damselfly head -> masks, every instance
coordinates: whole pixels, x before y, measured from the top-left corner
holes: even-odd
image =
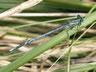
[[[79,18],[81,22],[85,21],[83,20],[85,19],[78,14],[77,17],[78,20]]]

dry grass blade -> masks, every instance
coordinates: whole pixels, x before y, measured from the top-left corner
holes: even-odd
[[[43,0],[29,0],[25,2],[20,4],[21,5],[19,5],[8,10],[0,14],[0,18],[2,18],[10,16],[13,14],[20,12],[23,10],[24,10],[31,7],[36,5],[42,1]]]

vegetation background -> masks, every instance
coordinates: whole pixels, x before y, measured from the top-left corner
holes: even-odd
[[[91,12],[89,12],[90,9],[95,8],[95,0],[0,0],[0,72],[95,72],[96,70],[96,23],[95,25],[96,17],[96,13],[95,9]],[[25,46],[24,46],[17,50],[11,53],[9,51],[10,49],[15,47],[26,41],[39,36],[58,27],[63,25],[67,22],[71,22],[70,20],[74,19],[79,13],[83,18],[84,16],[84,21],[78,29],[68,29],[68,33],[68,34],[66,32],[67,30],[61,30],[54,33],[39,40],[33,42]],[[76,35],[73,42],[72,42],[74,35],[75,33]],[[68,36],[68,35],[69,33],[70,37],[69,39]],[[77,39],[79,38],[80,38],[78,42]],[[84,37],[81,38],[81,35],[82,36]],[[89,26],[94,25],[91,27]],[[83,36],[82,33],[84,33],[84,34]],[[85,32],[87,33],[85,34],[84,32]]]

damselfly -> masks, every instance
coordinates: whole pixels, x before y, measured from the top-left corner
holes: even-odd
[[[44,34],[40,36],[27,41],[14,48],[13,48],[8,51],[12,52],[19,48],[28,44],[39,39],[51,34],[59,30],[68,28],[72,28],[77,25],[78,25],[82,24],[80,23],[83,22],[83,18],[79,15],[77,15],[77,18],[72,20],[69,20],[71,21],[67,24],[57,28]]]

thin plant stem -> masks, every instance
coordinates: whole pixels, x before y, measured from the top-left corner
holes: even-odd
[[[47,23],[59,21],[63,21],[61,20],[65,21],[63,20],[73,19],[77,17],[71,17],[69,18],[63,18],[51,20],[41,22],[33,24],[27,24],[18,26],[10,27],[6,29],[0,29],[0,31],[4,31],[7,30],[20,28],[24,27],[28,27],[29,26],[42,24]]]
[[[67,72],[70,72],[70,65],[71,57],[71,53],[72,47],[70,47],[68,53],[68,57],[67,68]],[[77,34],[78,31],[79,32],[78,28],[80,26],[78,25],[77,25],[77,31],[73,36],[72,40],[70,45],[72,45],[72,44],[74,41]],[[81,24],[81,23],[80,22],[80,24]],[[69,35],[69,37],[70,37],[70,36]]]
[[[68,53],[68,57],[67,68],[67,72],[70,72],[70,65],[71,57],[71,53],[72,47],[70,47]],[[74,34],[74,36],[73,37],[70,45],[72,45],[72,43],[73,43],[78,31]]]

